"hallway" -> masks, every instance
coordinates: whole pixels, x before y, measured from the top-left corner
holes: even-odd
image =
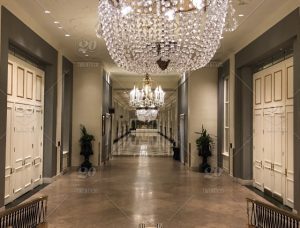
[[[60,177],[53,183],[34,196],[45,194],[49,196],[48,207],[48,217],[49,227],[56,227],[60,228],[69,227],[77,228],[86,227],[116,227],[133,228],[144,222],[147,225],[162,224],[164,228],[173,227],[231,227],[246,227],[247,222],[246,205],[246,197],[258,198],[256,194],[236,183],[226,174],[203,174],[187,170],[184,166],[168,157],[155,157],[143,156],[127,157],[116,157],[107,165],[94,172],[86,173],[72,172]],[[138,142],[134,141],[137,146],[141,146]]]
[[[172,144],[162,136],[155,132],[138,132],[136,133],[134,132],[123,138],[119,141],[113,145],[113,155],[116,156],[172,156]]]

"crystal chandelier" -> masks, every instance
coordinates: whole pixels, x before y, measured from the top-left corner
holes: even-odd
[[[143,108],[141,109],[137,109],[136,112],[137,119],[140,121],[147,122],[156,120],[156,119],[158,115],[158,110],[154,108]]]
[[[97,35],[103,37],[106,43],[109,52],[112,58],[118,66],[132,72],[141,73],[145,72],[154,73],[162,73],[173,72],[180,73],[198,69],[205,66],[211,60],[219,46],[227,17],[233,16],[227,12],[232,0],[101,0],[98,7],[99,21]]]
[[[154,91],[152,89],[152,81],[148,73],[145,77],[143,80],[143,85],[142,89],[137,88],[136,86],[131,90],[130,95],[130,106],[137,108],[147,108],[145,107],[152,108],[156,108],[161,107],[164,103],[165,92],[162,89],[160,85],[156,87]]]

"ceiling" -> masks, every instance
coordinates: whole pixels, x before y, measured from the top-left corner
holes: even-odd
[[[110,57],[105,45],[104,40],[96,37],[97,15],[98,0],[14,0],[13,3],[24,11],[32,19],[31,23],[37,23],[45,30],[52,41],[56,41],[57,48],[73,62],[90,61],[101,62],[107,72],[109,72],[112,78],[114,91],[114,98],[120,102],[123,106],[128,106],[128,94],[134,83],[140,86],[143,76],[128,72],[116,66]],[[300,0],[232,0],[236,11],[236,16],[239,26],[237,30],[231,33],[224,33],[220,46],[212,61],[223,62],[232,53],[234,53],[246,45],[269,28],[294,9],[300,5]],[[179,75],[152,75],[157,84],[161,84],[166,93],[166,100],[172,100],[176,96],[175,93],[178,83]],[[6,0],[7,4],[13,2],[10,0]],[[45,10],[51,11],[46,15]],[[67,34],[71,35],[69,37],[65,36]]]
[[[22,9],[31,19],[31,23],[37,23],[45,30],[52,41],[55,40],[58,49],[73,62],[90,61],[101,62],[106,70],[112,77],[114,88],[116,92],[115,96],[127,105],[128,103],[128,91],[133,87],[133,83],[139,84],[143,76],[128,72],[116,66],[110,57],[105,45],[104,40],[96,37],[97,14],[98,0],[14,0],[13,4]],[[224,33],[220,47],[212,60],[218,62],[223,62],[231,53],[235,53],[280,20],[294,9],[300,5],[300,0],[232,0],[236,11],[236,16],[239,26],[237,30],[231,33]],[[179,75],[169,75],[151,75],[164,89],[168,91],[167,98],[175,90],[178,84]],[[5,0],[7,5],[12,4],[12,0]],[[46,15],[45,10],[51,11]],[[71,35],[69,37],[65,36],[67,34]]]
[[[58,41],[60,50],[65,54],[73,61],[93,61],[102,62],[106,70],[112,74],[121,75],[135,75],[117,67],[112,60],[109,55],[103,40],[96,37],[97,13],[98,0],[13,0],[18,5],[25,11],[37,22],[52,36]],[[236,11],[236,15],[243,14],[243,17],[237,16],[239,27],[234,33],[225,33],[221,45],[214,58],[215,61],[223,61],[231,52],[236,50],[238,44],[245,40],[249,39],[249,34],[255,33],[256,28],[266,20],[270,18],[275,21],[272,17],[282,8],[286,5],[299,5],[299,0],[233,0]],[[85,47],[88,44],[92,48],[88,49],[81,49],[80,45]],[[52,12],[49,14],[44,14],[45,9]],[[70,37],[66,37],[65,34],[70,34]],[[59,24],[53,22],[58,20]],[[61,25],[61,29],[57,28]]]

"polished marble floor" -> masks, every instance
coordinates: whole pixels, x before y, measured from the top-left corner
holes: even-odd
[[[132,133],[117,142],[113,146],[113,153],[112,151],[113,156],[172,156],[172,144],[167,140],[163,137],[157,133],[151,132],[153,133],[143,132],[138,132],[136,133]]]
[[[142,223],[150,225],[162,224],[164,228],[193,228],[197,227],[214,228],[237,228],[246,227],[247,222],[246,205],[246,197],[264,200],[248,189],[236,183],[226,173],[216,174],[202,174],[187,170],[184,166],[168,157],[142,156],[117,156],[108,164],[96,170],[92,170],[88,173],[72,172],[58,178],[54,182],[43,189],[33,197],[43,194],[49,195],[48,208],[48,217],[49,227],[66,228],[64,227],[81,228],[98,227],[109,228],[113,227],[136,228]]]

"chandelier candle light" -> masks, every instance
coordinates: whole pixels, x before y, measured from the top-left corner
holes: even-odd
[[[164,73],[171,72],[180,73],[198,69],[207,65],[211,60],[219,46],[220,40],[222,36],[223,30],[232,31],[236,28],[236,24],[232,25],[233,28],[228,28],[228,23],[235,23],[236,21],[226,23],[226,18],[232,19],[234,12],[232,5],[231,0],[101,0],[98,7],[99,21],[97,35],[104,38],[109,52],[112,58],[118,66],[132,72],[141,73],[145,72],[154,73]]]
[[[153,92],[152,87],[152,81],[149,75],[147,73],[145,77],[143,80],[143,85],[142,89],[138,89],[136,86],[131,90],[130,95],[130,106],[137,108],[158,108],[164,105],[165,92],[162,89],[160,85],[156,87],[156,88]]]

